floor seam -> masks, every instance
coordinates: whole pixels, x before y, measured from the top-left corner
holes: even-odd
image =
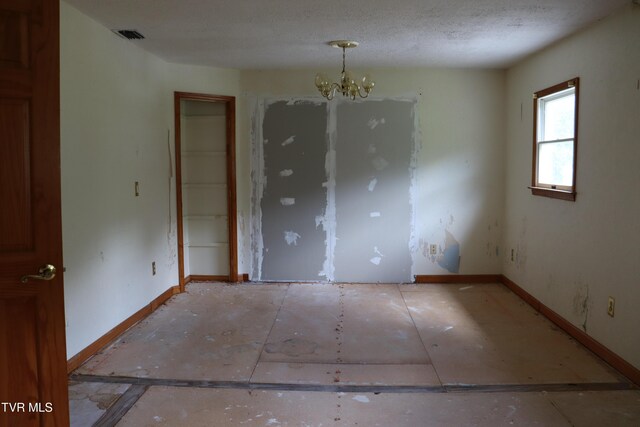
[[[258,354],[258,358],[254,367],[247,381],[250,384],[257,368],[257,365],[261,362],[261,358],[267,343],[275,325],[277,321],[278,317],[286,299],[292,283],[287,283],[286,290],[284,295],[279,306],[273,321],[268,333],[267,334]]]
[[[330,361],[306,361],[300,360],[296,361],[286,360],[269,360],[260,362],[264,364],[281,364],[294,365],[298,364],[307,365],[339,365],[362,366],[432,366],[432,363],[418,362],[352,362],[344,361],[340,362]]]
[[[224,389],[296,391],[343,392],[374,393],[474,393],[518,392],[563,392],[608,391],[638,391],[640,388],[630,383],[561,383],[539,384],[469,384],[417,385],[365,385],[343,384],[310,384],[288,383],[251,383],[244,381],[219,381],[197,380],[165,379],[126,377],[82,375],[74,375],[70,379],[80,382],[114,383],[129,384],[140,387],[166,386],[170,387]]]
[[[571,427],[575,427],[575,425],[571,420],[560,408],[549,396],[545,396],[546,399],[555,410],[559,413],[561,417],[565,419]]]
[[[119,422],[129,411],[148,389],[150,385],[131,384],[129,388],[122,394],[114,404],[109,407],[106,411],[91,427],[111,427],[117,425]]]
[[[404,294],[400,288],[401,285],[396,285],[399,292],[408,314],[413,324],[419,339],[429,359],[429,361],[440,384],[444,384],[433,362],[433,360],[422,337],[415,321],[406,301]]]

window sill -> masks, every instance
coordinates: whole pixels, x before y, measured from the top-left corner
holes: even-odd
[[[540,196],[558,199],[570,201],[575,201],[576,197],[576,193],[573,191],[569,191],[561,190],[539,187],[534,187],[530,186],[529,189],[531,189],[532,195]]]

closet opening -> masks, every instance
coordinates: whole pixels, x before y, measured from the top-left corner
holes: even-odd
[[[174,92],[175,124],[176,194],[177,199],[179,282],[181,292],[189,281],[238,281],[237,262],[237,223],[235,165],[235,97]]]

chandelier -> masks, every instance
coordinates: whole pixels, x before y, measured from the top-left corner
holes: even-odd
[[[369,94],[372,90],[375,84],[369,75],[365,75],[361,80],[361,86],[357,84],[353,76],[345,67],[346,49],[358,47],[359,43],[355,41],[343,40],[336,40],[328,43],[331,47],[342,48],[343,53],[342,56],[342,70],[339,84],[335,82],[330,82],[329,78],[323,73],[318,73],[315,78],[315,84],[322,96],[331,101],[337,92],[341,92],[343,96],[348,97],[353,101],[358,96],[362,98],[367,98]]]

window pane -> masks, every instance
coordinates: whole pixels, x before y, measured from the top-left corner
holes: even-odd
[[[562,97],[548,100],[542,100],[544,116],[543,126],[539,140],[543,140],[547,141],[561,139],[574,138],[574,127],[575,93],[570,93]]]
[[[572,186],[573,182],[573,140],[554,143],[543,143],[538,145],[538,183],[542,184],[553,185]]]

